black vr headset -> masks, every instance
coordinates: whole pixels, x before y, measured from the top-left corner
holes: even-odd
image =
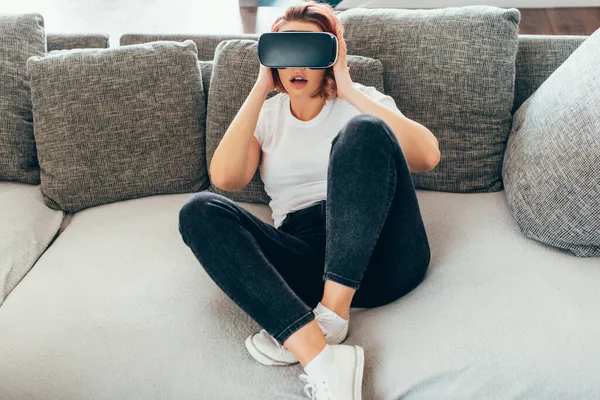
[[[303,67],[314,69],[325,69],[333,66],[337,60],[338,48],[338,41],[336,36],[327,32],[286,31],[282,32],[271,32],[262,34],[259,39],[258,44],[258,55],[260,63],[267,67],[274,68]]]

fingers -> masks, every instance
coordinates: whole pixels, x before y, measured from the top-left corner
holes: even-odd
[[[347,46],[343,37],[339,39],[338,40],[339,45],[338,48],[338,52],[341,54],[339,55],[343,55],[347,54]]]
[[[338,47],[338,51],[340,55],[345,55],[347,51],[347,47],[344,39],[342,37],[341,40],[338,40],[339,45]]]

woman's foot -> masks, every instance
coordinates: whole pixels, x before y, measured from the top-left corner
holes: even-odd
[[[308,397],[315,400],[362,400],[362,385],[364,366],[364,351],[362,347],[354,345],[327,345],[324,350],[305,366],[305,371],[308,374],[301,374],[300,379],[306,382],[304,390]]]
[[[254,359],[265,365],[272,366],[288,366],[298,363],[296,356],[273,338],[267,331],[263,329],[259,333],[249,336],[246,340],[245,344],[247,349]],[[322,331],[328,344],[338,344],[344,341],[348,333],[349,320],[345,320],[332,311],[320,304],[312,311],[315,313],[315,319]]]

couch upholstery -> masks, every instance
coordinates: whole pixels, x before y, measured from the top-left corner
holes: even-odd
[[[532,95],[539,87],[583,42],[588,36],[574,36],[524,35],[520,35],[516,63],[515,96],[513,108],[513,114],[522,105],[524,101]]]
[[[43,202],[43,196],[39,185],[32,185],[19,182],[0,182],[0,306],[3,301],[19,282],[24,277],[47,247],[58,232],[63,220],[64,212],[47,208]]]
[[[119,42],[121,46],[127,45],[144,43],[161,40],[182,41],[190,39],[196,43],[198,50],[198,59],[204,61],[212,60],[216,49],[220,42],[224,40],[238,39],[247,40],[258,40],[259,36],[258,34],[207,35],[196,35],[192,34],[188,35],[174,34],[131,34],[123,34],[120,38]]]
[[[101,33],[95,34],[76,34],[54,33],[47,33],[47,51],[76,49],[87,48],[109,48],[109,35]]]
[[[35,13],[17,15],[7,14],[0,14],[0,165],[0,181],[15,181],[31,184],[40,184],[40,171],[37,163],[31,100],[26,73],[25,63],[30,56],[44,56],[46,46],[43,16]]]
[[[260,399],[303,398],[299,367],[276,368],[261,366],[248,355],[242,341],[259,327],[219,290],[181,240],[177,228],[178,212],[188,194],[155,196],[98,206],[74,214],[72,221],[0,309],[0,384],[5,400],[40,398],[65,399]],[[353,312],[347,343],[364,346],[366,357],[364,399],[501,398],[505,399],[592,398],[600,396],[595,367],[600,356],[600,321],[597,317],[600,301],[597,290],[600,273],[597,258],[578,258],[523,237],[509,211],[503,192],[480,194],[455,194],[418,190],[418,196],[432,251],[432,259],[426,279],[415,291],[388,306]],[[239,203],[271,225],[268,205]]]

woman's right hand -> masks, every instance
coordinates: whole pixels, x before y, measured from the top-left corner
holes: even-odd
[[[260,65],[260,69],[258,77],[256,83],[259,86],[268,93],[269,93],[275,89],[274,79],[273,78],[272,69],[261,64]]]

